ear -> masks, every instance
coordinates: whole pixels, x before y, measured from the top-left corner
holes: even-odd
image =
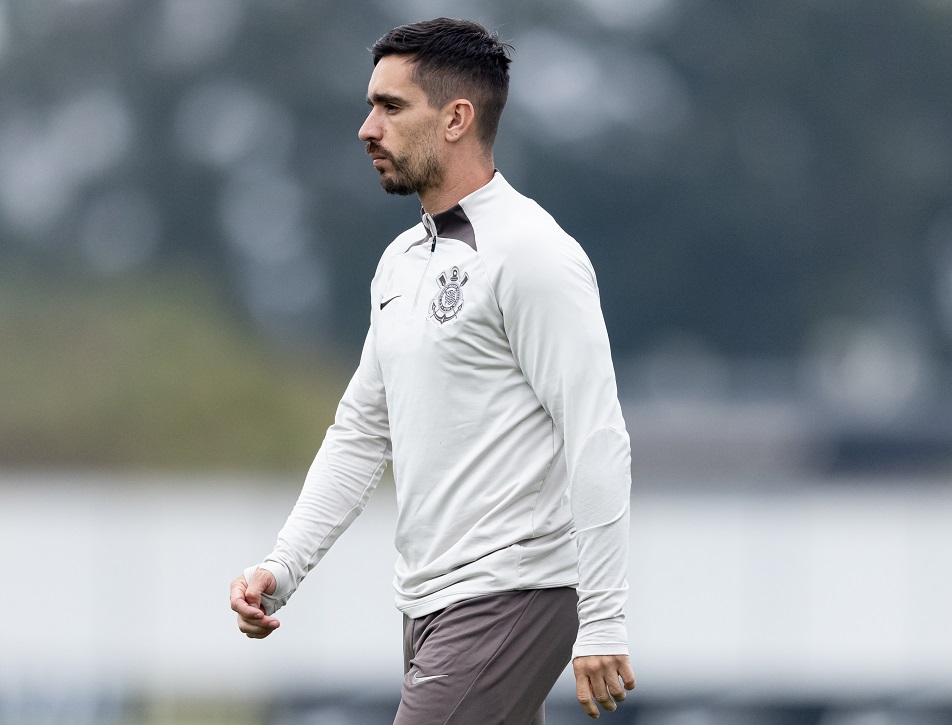
[[[448,103],[444,108],[444,134],[445,140],[451,143],[455,143],[469,134],[475,132],[475,110],[472,103],[465,99],[457,99]]]

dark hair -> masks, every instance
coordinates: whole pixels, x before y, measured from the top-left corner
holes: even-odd
[[[440,107],[454,98],[465,98],[473,102],[479,138],[486,148],[491,148],[497,132],[500,118],[507,99],[509,83],[510,46],[499,41],[496,33],[491,33],[474,21],[439,18],[395,28],[384,35],[371,48],[375,67],[382,57],[394,55],[410,56],[414,66],[411,79],[426,92],[430,106]]]

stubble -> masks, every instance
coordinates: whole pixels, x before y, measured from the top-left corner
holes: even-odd
[[[367,144],[367,154],[383,154],[392,168],[389,172],[381,171],[380,185],[388,194],[401,195],[419,194],[442,185],[445,175],[444,168],[436,152],[435,139],[431,130],[421,130],[407,137],[408,147],[412,150],[401,156],[396,156],[378,144],[371,142]]]

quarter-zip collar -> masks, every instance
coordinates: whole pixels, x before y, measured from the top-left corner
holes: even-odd
[[[456,205],[444,211],[431,215],[422,208],[420,212],[423,225],[427,235],[426,239],[416,242],[412,247],[427,241],[432,241],[431,250],[435,249],[437,238],[455,239],[466,244],[477,252],[477,247],[474,228],[462,206],[476,201],[482,196],[491,192],[492,187],[504,182],[502,175],[496,170],[491,180],[485,185],[465,197]]]

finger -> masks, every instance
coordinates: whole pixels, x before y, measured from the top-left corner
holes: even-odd
[[[263,631],[270,632],[279,627],[280,623],[278,619],[267,615],[259,609],[245,605],[238,608],[241,610],[245,610],[249,612],[248,616],[239,610],[238,617],[239,628],[242,632],[257,631]]]
[[[242,616],[254,618],[253,611],[260,611],[260,607],[253,607],[249,605],[246,598],[248,585],[242,575],[231,582],[230,595],[230,602],[231,608]]]
[[[260,597],[246,581],[242,575],[233,581],[231,587],[231,608],[239,615],[239,619],[245,620],[250,624],[264,625],[272,629],[276,628],[274,624],[277,620],[266,616],[260,604]]]
[[[266,593],[273,592],[275,588],[275,580],[272,574],[266,570],[257,569],[249,582],[245,582],[243,575],[233,583],[233,599],[235,593],[240,593],[239,599],[245,601],[248,605],[263,610],[264,608],[261,602],[262,594]]]
[[[626,657],[624,663],[619,670],[619,675],[621,676],[625,689],[632,690],[636,688],[636,679],[630,663],[630,659]]]
[[[254,571],[248,588],[257,592],[270,595],[274,593],[276,588],[276,580],[273,574],[266,569],[259,568]]]
[[[239,630],[248,637],[260,639],[268,636],[276,629],[280,626],[279,621],[273,618],[266,618],[270,620],[264,623],[258,622],[250,622],[239,617],[238,622]]]
[[[590,683],[588,677],[583,675],[576,675],[576,681],[577,699],[584,712],[591,718],[596,719],[599,717],[599,712],[593,697]]]
[[[244,593],[244,600],[250,605],[261,609],[261,592],[260,581],[255,581],[254,577],[251,584],[250,582]]]
[[[239,622],[243,622],[250,626],[261,627],[270,630],[277,628],[280,624],[278,619],[267,615],[259,608],[245,602],[237,601],[234,608],[238,615]]]
[[[240,577],[241,582],[244,582],[244,587],[245,599],[254,604],[260,604],[261,594],[273,594],[276,588],[276,581],[274,575],[266,569],[258,568],[253,573],[250,580],[246,582],[244,576]]]
[[[608,682],[607,689],[609,694],[615,702],[619,703],[625,700],[626,696],[624,689],[620,683],[617,677]]]
[[[232,600],[232,608],[241,618],[249,620],[262,620],[267,617],[261,608],[242,599]]]
[[[236,601],[244,599],[244,595],[247,585],[243,577],[239,577],[231,582],[230,589],[230,600],[233,608]]]
[[[609,693],[607,685],[604,679],[600,677],[596,677],[592,682],[593,687],[592,689],[595,699],[604,710],[611,712],[617,710],[617,703]]]
[[[250,620],[262,619],[265,615],[259,604],[247,601],[246,597],[246,593],[242,590],[233,589],[230,605],[233,610],[242,618]]]

